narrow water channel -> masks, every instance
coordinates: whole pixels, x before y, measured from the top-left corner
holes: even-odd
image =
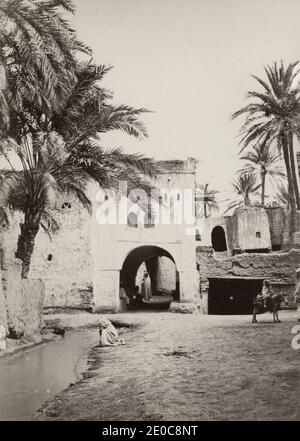
[[[88,349],[98,343],[98,334],[97,330],[86,330],[67,333],[65,337],[60,340],[43,345],[2,360],[0,358],[0,420],[31,420],[33,415],[41,406],[45,401],[56,395],[64,389],[71,383],[78,379],[78,372],[76,375],[76,368],[81,357]]]

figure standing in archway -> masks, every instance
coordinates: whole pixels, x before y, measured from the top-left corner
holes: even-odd
[[[152,294],[151,280],[148,272],[146,272],[145,271],[144,276],[141,289],[142,297],[145,301],[151,300]]]

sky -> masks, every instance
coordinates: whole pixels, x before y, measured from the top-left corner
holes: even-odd
[[[119,131],[102,136],[102,144],[111,147],[121,146],[128,152],[141,152],[157,159],[183,159],[189,157],[200,158],[199,181],[223,193],[229,191],[236,172],[242,165],[238,158],[239,144],[238,134],[242,121],[230,119],[231,114],[244,105],[247,90],[259,88],[251,74],[264,77],[263,66],[281,60],[289,63],[300,59],[300,0],[74,0],[77,10],[75,16],[68,15],[80,38],[92,48],[96,62],[113,66],[101,84],[114,92],[114,103],[146,108],[153,111],[143,116],[150,137],[144,140],[137,140]]]
[[[236,172],[241,166],[238,156],[238,133],[242,121],[231,121],[230,115],[245,104],[246,91],[257,88],[256,82],[250,75],[264,76],[263,66],[281,59],[287,63],[300,59],[300,0],[205,0],[74,0],[78,11],[72,21],[81,38],[92,48],[97,62],[114,66],[102,83],[114,93],[114,102],[128,104],[138,107],[145,107],[153,112],[143,118],[149,133],[149,139],[139,141],[117,131],[103,137],[103,144],[111,146],[123,146],[127,152],[141,152],[159,159],[195,157],[200,159],[200,181],[210,183],[211,187],[221,191],[228,190]]]

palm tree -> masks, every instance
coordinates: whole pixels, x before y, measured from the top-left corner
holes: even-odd
[[[255,195],[255,194],[261,185],[257,183],[255,175],[251,173],[241,173],[237,178],[232,184],[235,193],[239,194],[239,199],[231,202],[228,207],[225,211],[224,214],[236,208],[243,206],[248,206],[252,205],[251,199],[251,195]]]
[[[291,201],[290,195],[288,189],[286,185],[280,185],[277,193],[276,198],[280,205],[287,209],[288,210],[290,209]]]
[[[265,194],[266,178],[268,177],[272,179],[277,183],[278,178],[286,178],[286,176],[282,169],[283,168],[277,164],[281,161],[281,155],[271,150],[271,145],[262,143],[254,145],[250,151],[240,157],[240,159],[247,161],[244,167],[240,172],[243,173],[254,174],[255,176],[259,176],[261,184],[261,205],[264,206],[265,204]]]
[[[139,154],[124,154],[120,148],[108,150],[101,146],[99,134],[116,129],[122,130],[133,136],[142,138],[148,135],[139,117],[146,109],[137,109],[127,106],[114,106],[109,101],[113,96],[97,84],[108,70],[103,66],[96,66],[90,62],[76,65],[74,69],[74,76],[68,79],[68,86],[64,92],[65,96],[60,105],[56,106],[56,100],[50,101],[46,99],[45,91],[40,89],[47,105],[40,105],[36,94],[30,97],[17,88],[10,89],[10,81],[5,92],[7,97],[5,111],[9,122],[6,126],[5,142],[2,142],[0,152],[9,160],[11,149],[17,154],[22,165],[22,170],[16,170],[10,160],[11,170],[2,172],[2,184],[0,190],[0,203],[4,206],[24,212],[24,220],[20,226],[21,230],[18,240],[16,257],[22,259],[22,277],[26,278],[28,274],[36,236],[41,226],[50,233],[59,227],[51,212],[51,208],[59,192],[64,192],[75,195],[86,209],[91,210],[91,203],[85,191],[87,183],[92,180],[102,186],[119,189],[119,181],[127,181],[129,191],[133,188],[143,188],[149,193],[153,187],[143,176],[155,177],[157,167],[152,160]],[[57,85],[59,96],[61,87]]]
[[[63,18],[60,11],[74,13],[74,8],[71,0],[49,0],[45,1],[33,0],[1,0],[0,7],[0,64],[5,73],[6,90],[0,94],[0,116],[2,115],[0,129],[4,130],[3,124],[5,120],[5,126],[9,123],[5,112],[10,105],[24,110],[26,101],[28,108],[33,101],[36,109],[46,114],[63,107],[69,92],[70,83],[75,79],[76,59],[76,53],[80,51],[86,53],[91,53],[89,49],[77,39],[75,32],[71,27],[68,21]]]
[[[210,217],[209,216],[213,213],[211,212],[217,211],[219,210],[219,206],[217,201],[216,200],[216,194],[220,192],[215,190],[211,190],[208,183],[204,185],[200,185],[200,186],[196,191],[196,201],[200,204],[200,208],[203,209],[204,218]]]
[[[79,149],[73,152],[69,151],[62,139],[55,139],[55,134],[51,134],[41,150],[34,156],[32,146],[23,144],[20,148],[19,155],[24,165],[23,171],[11,170],[2,171],[2,183],[0,193],[1,206],[24,212],[24,220],[20,225],[21,230],[19,235],[16,256],[23,261],[22,277],[26,278],[28,274],[36,236],[41,226],[49,235],[58,229],[58,225],[51,211],[59,193],[64,193],[75,195],[86,209],[90,212],[92,204],[86,193],[86,186],[89,181],[93,180],[106,188],[112,188],[119,189],[119,181],[127,181],[129,191],[133,188],[142,188],[149,192],[152,187],[140,176],[146,172],[153,177],[155,173],[155,167],[151,161],[141,155],[131,155],[122,153],[121,149],[105,150],[97,145],[91,145],[89,149],[83,152]],[[24,159],[23,152],[25,148],[30,150],[29,156]]]
[[[248,92],[248,98],[256,100],[233,114],[233,118],[246,114],[246,120],[241,131],[242,137],[241,142],[242,146],[242,150],[255,141],[258,145],[262,142],[276,142],[278,148],[283,154],[287,175],[289,192],[291,196],[291,209],[292,213],[291,220],[291,233],[295,232],[297,227],[296,212],[296,208],[300,209],[300,201],[297,177],[297,171],[294,158],[294,150],[293,143],[294,135],[299,136],[300,92],[294,81],[299,72],[299,63],[290,63],[286,69],[281,61],[279,66],[275,62],[273,66],[267,66],[265,70],[267,82],[255,76],[254,77],[263,88],[263,92],[258,92],[252,91]]]

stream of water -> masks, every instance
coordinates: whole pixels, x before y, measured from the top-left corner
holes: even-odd
[[[45,401],[56,395],[72,383],[78,379],[78,371],[76,374],[76,368],[81,357],[88,348],[98,344],[98,330],[86,330],[67,333],[65,337],[60,340],[35,347],[30,350],[11,356],[11,357],[0,360],[0,420],[20,420],[27,421],[32,419],[32,415],[38,410]]]

